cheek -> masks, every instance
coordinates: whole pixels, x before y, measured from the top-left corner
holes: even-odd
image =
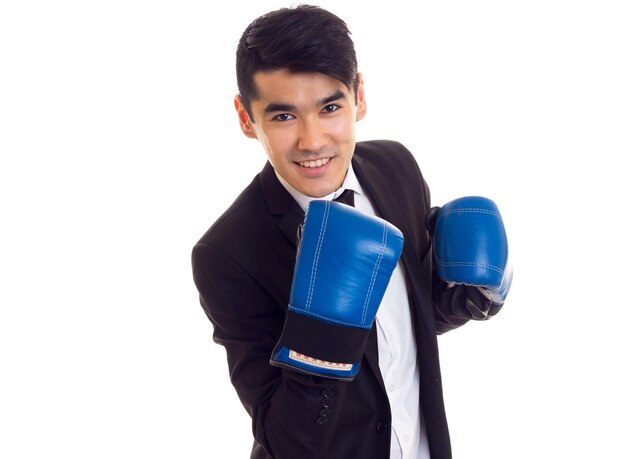
[[[258,137],[262,144],[267,154],[273,162],[280,161],[284,161],[287,159],[287,155],[290,150],[290,143],[291,141],[289,133],[285,130],[274,130],[268,132],[264,131],[262,136]]]
[[[329,133],[338,140],[344,141],[352,139],[354,135],[355,131],[355,120],[349,116],[339,118],[335,119],[330,123],[329,122],[328,131]]]

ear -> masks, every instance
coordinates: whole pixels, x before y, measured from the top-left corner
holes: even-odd
[[[359,121],[365,117],[367,110],[364,88],[363,75],[359,72],[357,75],[359,84],[358,85],[356,97],[357,106],[356,109],[356,121]]]
[[[250,138],[257,139],[255,132],[253,128],[253,124],[248,113],[243,104],[239,95],[234,97],[234,105],[237,112],[239,121],[240,127],[244,135]]]

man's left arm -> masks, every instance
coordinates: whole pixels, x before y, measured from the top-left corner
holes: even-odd
[[[396,201],[400,206],[412,231],[407,230],[407,234],[412,234],[418,249],[418,255],[432,290],[433,310],[437,333],[443,333],[459,327],[471,320],[483,320],[492,317],[500,311],[509,288],[511,279],[511,268],[507,266],[508,256],[507,238],[499,211],[492,201],[478,197],[455,200],[441,207],[431,207],[429,188],[412,153],[400,143],[387,141],[360,143],[359,153],[373,163],[382,177],[394,177],[389,182]]]
[[[503,305],[511,285],[512,277],[512,269],[509,262],[507,237],[501,215],[495,203],[489,199],[477,196],[468,196],[451,201],[441,208],[433,208],[427,218],[428,227],[433,239],[433,253],[434,275],[433,289],[439,333],[443,333],[459,326],[470,320],[486,320],[498,313]]]

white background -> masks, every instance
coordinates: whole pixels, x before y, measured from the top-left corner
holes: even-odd
[[[254,17],[289,3],[251,0],[219,3],[204,1],[26,1],[2,1],[0,12],[0,458],[245,458],[252,443],[250,422],[228,380],[224,350],[211,341],[212,329],[199,304],[191,276],[190,253],[193,244],[265,163],[261,145],[240,134],[231,100],[235,94],[234,51],[241,32]],[[356,44],[370,111],[358,127],[358,139],[389,138],[401,141],[413,151],[429,183],[434,205],[467,194],[482,194],[497,201],[509,233],[516,277],[505,309],[491,322],[470,324],[439,339],[450,430],[456,458],[624,458],[624,308],[623,156],[626,151],[626,16],[621,1],[544,0],[412,2],[362,1],[319,3],[348,21]]]

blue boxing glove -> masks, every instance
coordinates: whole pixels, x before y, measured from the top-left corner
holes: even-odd
[[[337,202],[317,200],[311,202],[307,211],[297,255],[290,295],[290,301],[281,337],[272,354],[270,364],[313,375],[344,380],[352,380],[358,372],[367,339],[380,303],[402,251],[403,235],[398,229],[386,221]]]
[[[475,196],[469,196],[454,200],[446,204],[440,209],[436,218],[434,233],[434,246],[436,270],[441,279],[452,284],[462,284],[477,287],[492,303],[503,304],[510,288],[512,277],[512,270],[508,263],[508,243],[501,215],[495,203],[487,198]]]

